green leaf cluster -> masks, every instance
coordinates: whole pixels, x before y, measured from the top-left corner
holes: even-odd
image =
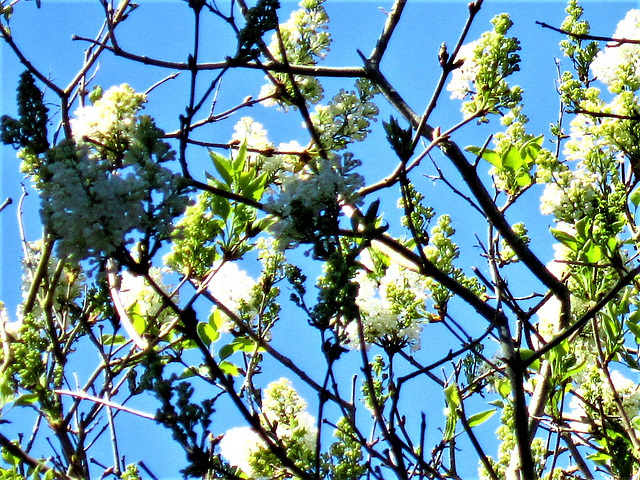
[[[48,108],[44,105],[42,93],[36,85],[34,77],[28,70],[21,74],[17,90],[18,120],[6,115],[0,116],[0,140],[5,144],[24,149],[30,154],[37,155],[44,153],[49,147],[47,136]]]

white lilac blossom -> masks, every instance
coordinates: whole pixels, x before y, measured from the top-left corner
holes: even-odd
[[[247,316],[252,316],[257,313],[250,308],[253,290],[256,285],[256,281],[243,270],[238,267],[237,262],[227,261],[214,271],[207,285],[208,290],[218,302],[236,315],[241,316],[241,311],[245,312]],[[220,326],[221,332],[226,332],[233,328],[234,324],[231,320]]]
[[[301,398],[288,379],[282,378],[269,384],[263,393],[262,408],[264,416],[270,428],[275,428],[276,436],[281,439],[297,437],[308,449],[313,449],[315,445],[316,429],[316,419],[307,412],[307,402]]]
[[[317,434],[316,421],[307,411],[307,404],[299,395],[288,379],[282,378],[269,384],[263,391],[261,423],[262,428],[277,440],[289,453],[295,456],[293,460],[299,468],[308,469],[313,463]],[[278,461],[257,432],[249,427],[237,427],[227,431],[219,444],[222,456],[231,464],[237,467],[249,478],[273,478],[288,477],[292,475]]]
[[[146,322],[161,323],[169,321],[173,316],[173,311],[166,307],[164,300],[149,282],[144,275],[138,275],[133,273],[128,270],[123,270],[120,274],[119,279],[120,283],[119,288],[119,298],[125,310],[131,315],[140,315]],[[159,286],[165,291],[170,290],[165,285],[162,277],[162,272],[156,268],[151,268],[150,275],[155,284]],[[173,300],[178,303],[178,298],[174,294]]]
[[[310,241],[309,234],[315,232],[319,226],[314,224],[323,216],[338,215],[340,204],[352,204],[358,202],[357,193],[363,184],[363,178],[353,171],[360,163],[347,153],[342,156],[334,155],[330,160],[318,159],[313,162],[313,170],[308,163],[304,169],[293,174],[284,171],[278,180],[278,189],[265,204],[269,211],[275,215],[277,221],[269,228],[277,240],[276,246],[281,249],[291,248],[301,242]]]
[[[110,162],[103,159],[90,159],[86,149],[76,150],[71,145],[49,150],[47,170],[47,180],[42,191],[45,200],[42,205],[42,217],[51,230],[61,237],[58,246],[60,251],[73,256],[72,260],[82,260],[91,256],[97,257],[102,253],[109,256],[123,241],[125,235],[141,223],[145,212],[142,204],[146,190],[134,175],[111,171]]]
[[[253,457],[259,455],[260,451],[264,451],[267,447],[256,431],[248,427],[237,427],[227,431],[220,442],[219,445],[221,455],[232,465],[240,469],[246,475],[250,478],[254,478],[259,477],[254,470],[251,461]]]
[[[558,173],[556,182],[547,184],[541,198],[540,210],[542,214],[553,214],[558,221],[566,222],[571,224],[592,214],[597,207],[599,195],[598,188],[600,177],[584,168],[579,168],[573,171],[569,170]]]
[[[640,44],[613,42],[597,55],[591,66],[594,76],[609,87],[610,91],[618,93],[626,86],[635,91],[640,87]],[[618,25],[613,37],[617,39],[640,40],[640,10],[632,8]]]
[[[183,213],[188,201],[184,191],[184,183],[181,177],[161,164],[175,159],[168,144],[161,140],[163,132],[157,128],[149,117],[136,115],[144,97],[134,92],[129,86],[124,86],[108,90],[93,106],[81,108],[72,123],[77,138],[76,142],[64,142],[50,149],[35,181],[42,194],[42,217],[52,233],[59,238],[58,251],[75,262],[109,256],[119,248],[134,242],[135,231],[144,232],[153,237],[147,240],[160,241],[168,238],[173,228],[173,219]]]
[[[614,97],[611,102],[606,103],[594,94],[587,100],[581,102],[581,108],[588,112],[601,113],[602,117],[586,114],[579,114],[572,120],[570,137],[565,146],[564,153],[566,158],[570,160],[587,161],[600,160],[606,158],[613,162],[621,162],[624,154],[631,159],[640,158],[640,147],[638,143],[637,121],[633,120],[640,111],[640,100],[633,92],[623,91]],[[630,117],[630,120],[623,120],[615,117]]]
[[[460,108],[466,118],[475,117],[483,119],[490,113],[498,113],[504,109],[512,109],[521,101],[522,91],[520,87],[510,87],[505,79],[514,72],[518,71],[520,59],[516,52],[520,50],[519,41],[515,38],[505,36],[513,24],[508,15],[500,14],[492,18],[493,30],[486,32],[477,40],[461,47],[457,53],[454,60],[458,67],[452,73],[451,80],[447,88],[452,93],[451,98],[468,99]]]
[[[377,281],[373,279],[363,270],[358,273],[355,280],[359,286],[356,302],[360,311],[360,317],[363,329],[365,345],[376,344],[384,347],[401,348],[408,346],[415,351],[421,349],[420,336],[425,317],[427,294],[427,285],[423,277],[417,273],[393,264],[386,269],[384,276]],[[361,344],[358,332],[358,326],[356,321],[352,321],[346,328],[350,348],[359,349]]]
[[[273,148],[273,144],[267,139],[267,133],[262,124],[249,117],[243,117],[235,124],[232,139],[241,142],[246,142],[247,146],[251,148],[265,150],[263,149]]]
[[[297,172],[303,169],[305,163],[301,160],[301,156],[305,155],[307,149],[300,145],[299,141],[293,140],[292,141],[280,143],[277,148],[278,154],[265,158],[262,167],[264,171],[273,173],[281,171],[292,172]]]
[[[329,49],[331,39],[327,28],[329,19],[323,6],[324,0],[301,0],[300,9],[293,12],[288,20],[279,26],[279,32],[285,47],[287,60],[290,64],[299,65],[315,65],[317,61],[324,58]],[[295,94],[286,73],[275,73],[274,77],[281,86],[277,86],[270,82],[262,87],[260,97],[274,96],[263,105],[272,105],[277,104],[285,108],[290,104],[277,88],[284,88],[286,97],[292,98]],[[312,76],[301,76],[295,75],[294,79],[297,89],[308,102],[316,103],[322,100],[323,94],[323,89],[318,79]],[[277,34],[273,34],[269,49],[276,60],[283,61],[283,56]]]
[[[105,149],[97,148],[96,151],[102,152],[120,151],[128,145],[128,141],[135,127],[135,121],[136,115],[146,100],[146,95],[137,92],[126,84],[110,88],[98,99],[91,105],[78,108],[75,112],[71,124],[74,139],[77,144],[88,143],[95,147],[102,145]]]
[[[451,79],[447,86],[447,90],[451,92],[451,99],[464,99],[474,92],[474,82],[480,67],[475,60],[476,53],[474,52],[479,45],[479,41],[477,40],[461,46],[455,58],[455,62],[461,62],[461,66],[453,71],[451,75]]]
[[[590,412],[595,418],[599,418],[601,414],[617,418],[620,416],[614,398],[614,394],[606,377],[606,373],[593,363],[584,373],[580,386],[576,391],[577,395],[573,397],[570,403],[569,418],[586,420]],[[625,377],[621,372],[611,369],[608,373],[612,384],[626,414],[631,419],[638,417],[640,413],[640,387],[637,382]],[[572,428],[581,431],[589,431],[590,427],[580,426],[580,422],[572,422]],[[631,425],[638,425],[635,421]]]
[[[341,89],[327,105],[318,105],[311,115],[311,119],[323,147],[327,150],[337,151],[346,148],[349,143],[364,140],[370,131],[369,126],[379,113],[378,107],[371,101],[377,91],[371,82],[360,78],[356,83],[356,91],[348,91]]]

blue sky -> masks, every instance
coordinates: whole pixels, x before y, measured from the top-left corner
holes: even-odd
[[[468,38],[473,40],[490,27],[489,21],[495,13],[507,11],[515,22],[511,33],[522,41],[522,70],[512,80],[525,88],[525,113],[531,117],[530,133],[548,133],[548,125],[557,119],[558,100],[554,88],[560,35],[535,25],[536,20],[559,26],[564,16],[564,1],[525,1],[495,2],[487,0]],[[415,110],[421,113],[429,99],[438,74],[436,54],[442,41],[454,46],[466,17],[467,1],[434,2],[410,1],[382,65],[383,71]],[[34,2],[19,4],[11,25],[18,44],[41,70],[65,86],[82,62],[83,43],[70,41],[72,32],[91,37],[99,29],[101,9],[97,2],[42,0],[43,8],[37,11]],[[189,51],[190,35],[190,13],[183,1],[140,1],[140,8],[122,28],[119,40],[125,49],[161,58],[184,61]],[[378,7],[390,9],[391,1],[327,0],[334,42],[326,64],[331,65],[360,65],[357,48],[367,55],[372,49],[386,17]],[[16,219],[16,204],[21,195],[19,165],[11,148],[2,146],[2,160],[0,164],[0,203],[7,197],[12,197],[15,203],[0,214],[0,297],[12,313],[20,300],[20,249]],[[95,81],[105,87],[126,82],[142,91],[172,72],[155,68],[142,68],[105,54]],[[156,118],[160,127],[168,131],[176,129],[178,114],[184,110],[187,75],[157,88],[150,97],[147,112]],[[128,453],[133,461],[141,453],[153,452],[151,460],[145,461],[161,477],[173,476],[180,467],[170,450],[168,433],[162,432],[134,443]],[[369,143],[354,148],[357,157],[364,161],[363,172],[369,182],[387,175],[396,163],[389,154],[379,121]],[[544,240],[533,249],[546,261],[552,257],[547,229],[551,219],[538,215],[539,189],[532,189],[520,208],[511,211],[511,221],[525,220],[536,237]],[[594,33],[610,36],[628,9],[638,7],[638,2],[593,1],[583,4]],[[302,144],[307,142],[298,116],[283,120],[275,110],[255,107],[241,115],[251,115],[264,124],[275,144],[297,138]],[[235,71],[223,82],[218,109],[239,103],[247,94],[257,95],[264,78],[259,72]],[[9,49],[3,45],[0,49],[1,60],[0,81],[0,113],[15,115],[15,86],[21,67]],[[214,62],[235,53],[235,43],[209,22],[205,22],[202,58]],[[445,129],[461,120],[458,101],[451,101],[444,94],[431,122]],[[478,220],[470,211],[468,218],[453,217],[462,248],[475,244],[474,233],[485,235],[483,230],[478,231]],[[26,198],[24,219],[29,240],[38,238],[40,230],[37,196],[33,193]],[[492,128],[470,126],[453,138],[462,146],[482,144]],[[202,134],[211,135],[210,140],[226,142],[238,117],[206,129]],[[433,202],[439,214],[448,212],[453,197],[436,195],[430,181],[418,178],[416,182],[426,192],[434,191]],[[324,86],[328,98],[340,87],[350,88],[353,82],[327,81]],[[134,419],[128,436],[147,429],[146,423]],[[436,395],[432,420],[440,419],[442,399]],[[282,15],[295,7],[295,2],[283,2]],[[192,158],[193,165],[205,165],[201,156]],[[426,339],[426,345],[436,349],[437,339]],[[382,119],[386,120],[391,111],[383,107]],[[383,197],[390,209],[392,200]],[[476,471],[474,462],[468,471]]]

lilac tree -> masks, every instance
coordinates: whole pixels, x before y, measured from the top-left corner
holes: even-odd
[[[121,30],[153,6],[102,0],[103,23],[94,37],[74,36],[87,47],[79,69],[65,84],[26,57],[10,23],[27,12],[25,1],[3,1],[0,35],[25,68],[18,81],[17,115],[0,118],[1,142],[15,147],[22,172],[39,196],[43,236],[35,240],[20,232],[23,248],[23,298],[16,313],[0,307],[0,421],[8,422],[33,411],[34,424],[12,439],[1,432],[2,478],[154,478],[163,474],[121,454],[129,440],[117,434],[132,414],[165,427],[187,458],[182,473],[188,477],[243,479],[469,478],[469,469],[484,479],[636,478],[640,473],[640,392],[637,384],[640,329],[636,210],[640,202],[640,10],[629,10],[612,36],[592,35],[577,0],[569,0],[563,25],[540,25],[540,34],[557,35],[564,55],[557,79],[559,114],[549,131],[531,131],[522,89],[511,81],[524,59],[508,14],[495,15],[484,34],[473,38],[470,28],[482,19],[482,0],[472,1],[458,41],[443,45],[433,63],[441,72],[435,85],[416,84],[432,97],[418,114],[387,78],[382,62],[403,18],[406,0],[398,0],[380,17],[382,33],[357,65],[330,66],[331,30],[324,0],[304,0],[290,12],[275,0],[221,2],[189,0],[181,6],[192,20],[192,43],[181,62],[142,54],[122,40]],[[118,57],[134,67],[180,72],[181,84],[173,73],[141,92],[128,84],[102,85],[99,60]],[[265,76],[262,88],[247,83],[244,100],[222,110],[217,103],[231,74],[256,72]],[[534,210],[552,221],[553,255],[536,255],[549,241],[529,230]],[[145,113],[172,96],[188,99],[181,109],[168,113],[176,129]],[[359,146],[376,141],[376,132],[387,140],[373,148],[394,163],[386,172],[375,165],[378,158],[359,157]],[[461,114],[445,125],[433,124],[439,103],[457,102]],[[473,216],[477,242],[458,245],[455,230]],[[232,49],[211,50],[205,39],[214,32],[231,38]],[[473,128],[488,132],[482,144],[460,147]],[[434,191],[453,199],[444,211],[433,199]],[[143,397],[154,414],[131,407]],[[268,108],[267,121],[255,117],[258,104]],[[291,119],[303,125],[302,133],[286,130]],[[426,421],[433,411],[444,410],[435,426]]]

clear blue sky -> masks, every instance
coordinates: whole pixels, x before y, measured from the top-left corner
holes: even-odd
[[[511,33],[522,41],[522,71],[512,80],[525,88],[525,113],[531,117],[531,133],[548,133],[548,125],[557,119],[558,100],[554,93],[559,35],[534,24],[536,20],[559,26],[564,16],[564,1],[524,1],[496,2],[487,0],[468,39],[474,39],[490,28],[489,21],[495,13],[507,11],[515,22]],[[443,41],[453,46],[466,19],[467,1],[410,1],[382,66],[384,72],[413,108],[421,113],[429,99],[438,71],[436,52]],[[100,26],[101,12],[98,2],[42,0],[43,8],[37,11],[34,1],[18,5],[11,26],[17,42],[38,68],[65,86],[81,64],[84,44],[70,41],[71,33],[93,36]],[[125,49],[163,59],[186,61],[191,38],[190,11],[183,1],[141,1],[141,6],[121,29],[120,42]],[[356,49],[369,54],[386,18],[379,8],[391,9],[391,1],[327,0],[334,42],[327,65],[361,65]],[[2,160],[0,164],[0,203],[7,197],[12,197],[15,203],[0,214],[0,297],[12,313],[20,301],[21,251],[15,218],[17,202],[21,195],[19,165],[12,148],[2,147]],[[139,436],[128,453],[131,460],[144,459],[157,475],[168,479],[182,466],[167,449],[168,433],[143,435],[148,424],[136,419],[127,434]],[[155,68],[140,67],[105,54],[96,81],[105,87],[127,82],[141,91],[172,72]],[[185,110],[187,75],[153,91],[147,110],[164,130],[177,129],[177,115]],[[584,2],[594,34],[611,35],[628,9],[638,7],[638,2]],[[538,215],[539,189],[532,189],[520,209],[512,211],[512,221],[527,220],[533,236],[545,239],[535,250],[546,261],[552,257],[547,229],[550,219]],[[257,95],[264,78],[259,72],[238,71],[231,73],[223,83],[218,107],[220,111],[239,102],[248,94]],[[251,115],[264,124],[275,144],[295,138],[305,144],[306,139],[297,116],[283,122],[274,110],[257,107],[241,115]],[[364,164],[364,174],[370,182],[390,173],[396,159],[380,156],[380,144],[386,142],[378,122],[373,141],[353,149]],[[15,89],[17,78],[22,69],[9,49],[1,45],[0,112],[15,115]],[[217,61],[235,52],[235,43],[205,22],[202,59]],[[431,123],[447,128],[460,120],[459,103],[444,95]],[[453,219],[462,247],[475,245],[474,233],[486,235],[470,212],[468,223],[459,217]],[[38,196],[32,193],[25,201],[25,223],[29,240],[39,238]],[[471,126],[454,138],[461,146],[482,144],[491,129]],[[209,128],[210,140],[226,142],[238,117]],[[438,213],[447,213],[451,197],[434,195],[433,203]],[[328,82],[324,85],[328,97],[341,86],[349,88],[352,83]],[[443,400],[435,396],[433,420],[439,419]],[[281,19],[297,4],[283,1]],[[425,348],[437,348],[437,339],[425,339]],[[430,182],[417,180],[426,192],[431,188]],[[387,119],[389,111],[383,108],[382,119]],[[192,158],[193,165],[204,159]],[[469,470],[476,471],[475,459]]]

